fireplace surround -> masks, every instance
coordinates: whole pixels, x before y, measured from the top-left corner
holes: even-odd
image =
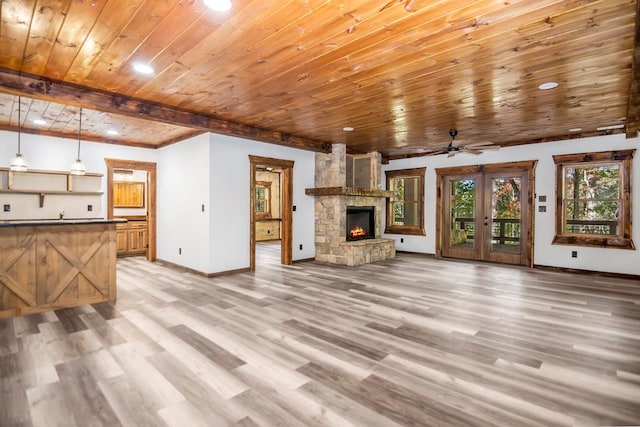
[[[380,153],[370,153],[366,155],[370,160],[370,177],[369,188],[348,187],[346,144],[333,144],[331,153],[316,153],[315,170],[315,188],[306,188],[305,193],[315,198],[315,257],[317,261],[350,266],[355,266],[395,258],[395,241],[391,239],[381,238],[382,230],[383,209],[386,199],[394,193],[380,189],[381,159]],[[357,240],[347,240],[347,207],[362,209],[373,210],[372,229],[369,233],[374,237]]]

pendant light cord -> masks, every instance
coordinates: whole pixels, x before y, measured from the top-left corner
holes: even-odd
[[[78,151],[77,158],[79,161],[80,157],[80,143],[81,135],[82,117],[82,106],[80,109],[79,121],[78,138]]]
[[[18,149],[17,153],[20,154],[21,152],[21,98],[19,95],[18,112]]]

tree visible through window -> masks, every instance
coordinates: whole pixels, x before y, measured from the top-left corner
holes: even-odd
[[[424,178],[425,168],[417,168],[408,170],[386,171],[387,189],[393,191],[394,195],[387,203],[387,220],[385,233],[396,234],[405,234],[424,235]]]
[[[271,204],[270,194],[271,182],[263,181],[256,181],[255,192],[254,205],[254,209],[257,218],[267,218],[271,216],[271,212],[270,208]]]
[[[635,150],[554,156],[557,167],[557,210],[555,243],[590,245],[625,248],[634,248],[631,240],[630,203],[631,186],[630,179],[631,161]]]

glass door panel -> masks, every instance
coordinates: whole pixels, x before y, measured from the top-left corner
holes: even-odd
[[[449,247],[457,249],[465,249],[469,250],[474,248],[474,243],[477,242],[475,230],[476,206],[476,179],[457,179],[450,181],[450,197],[449,226]]]
[[[491,217],[490,250],[493,252],[498,252],[510,254],[521,254],[522,192],[522,180],[520,176],[510,176],[508,177],[495,177],[491,178]]]

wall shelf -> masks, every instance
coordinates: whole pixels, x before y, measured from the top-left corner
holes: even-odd
[[[100,191],[86,191],[94,188],[98,189],[103,174],[97,173],[87,173],[83,175],[72,175],[69,171],[43,170],[32,169],[22,172],[11,171],[10,168],[0,168],[0,174],[3,174],[5,178],[0,180],[0,194],[12,194],[35,195],[39,196],[39,207],[44,208],[44,200],[46,195],[67,196],[102,196],[104,193]],[[87,188],[88,180],[99,180]],[[76,187],[80,190],[74,190],[74,183]]]

